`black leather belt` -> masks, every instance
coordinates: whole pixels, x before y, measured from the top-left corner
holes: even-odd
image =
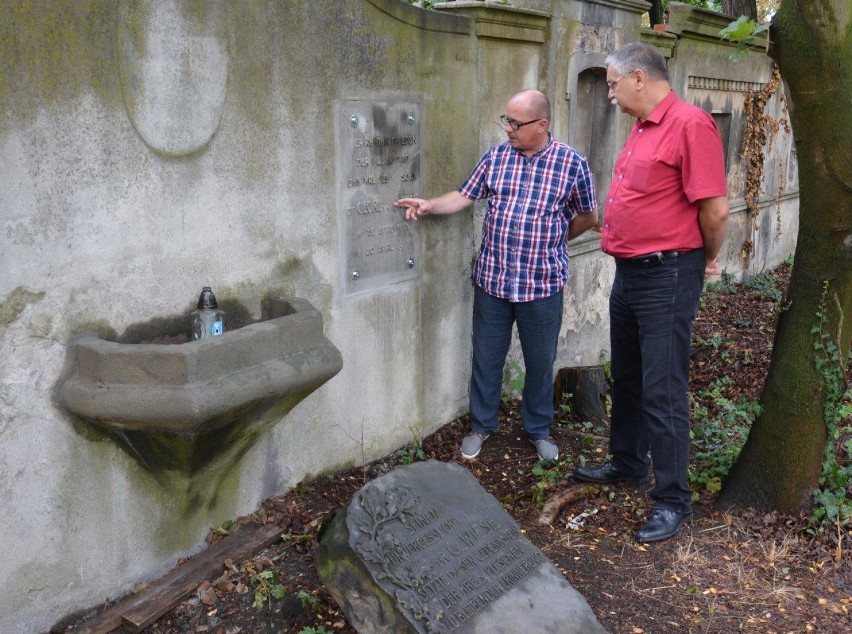
[[[692,250],[674,250],[672,251],[659,251],[630,258],[615,258],[618,264],[640,268],[647,268],[657,266],[661,264],[668,259],[674,259]]]

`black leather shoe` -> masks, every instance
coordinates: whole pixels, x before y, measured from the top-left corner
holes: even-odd
[[[639,484],[649,481],[647,476],[642,477],[630,476],[617,471],[609,461],[597,467],[585,466],[578,467],[573,471],[573,476],[575,480],[601,484],[606,484],[622,482],[633,484]]]
[[[648,521],[636,534],[637,541],[644,543],[661,541],[669,538],[675,535],[683,525],[691,521],[693,514],[689,511],[680,511],[658,508],[654,508]]]

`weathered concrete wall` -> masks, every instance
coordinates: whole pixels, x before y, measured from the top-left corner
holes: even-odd
[[[684,99],[712,113],[726,145],[729,193],[732,214],[729,234],[720,261],[725,269],[739,278],[776,267],[794,252],[798,230],[798,186],[796,156],[782,84],[768,102],[762,120],[753,117],[749,122],[744,107],[748,92],[757,93],[772,80],[773,62],[757,48],[737,62],[729,59],[733,46],[719,42],[719,31],[730,22],[730,18],[689,5],[671,2],[666,33],[645,32],[645,38],[663,48],[677,50],[669,64],[672,86]],[[742,146],[747,126],[767,127],[767,142],[764,148],[763,176],[760,180],[757,195],[757,215],[747,209],[745,199],[748,186],[748,154]]]
[[[335,103],[339,100],[421,100],[425,131],[421,188],[432,192],[456,187],[477,157],[475,44],[467,18],[422,11],[393,0],[242,2],[138,2],[70,0],[3,4],[0,10],[0,310],[0,503],[5,515],[0,532],[4,561],[0,575],[0,632],[42,631],[63,615],[127,592],[137,582],[155,576],[198,545],[211,527],[257,508],[261,499],[288,489],[307,475],[380,456],[460,413],[465,408],[468,375],[470,214],[456,216],[425,236],[426,269],[419,282],[392,285],[373,293],[342,295],[335,171]],[[105,435],[64,412],[54,398],[70,339],[85,327],[120,334],[147,321],[185,316],[205,283],[212,286],[221,305],[227,300],[259,317],[261,298],[273,290],[307,299],[325,317],[326,335],[342,351],[345,370],[307,399],[246,454],[237,472],[224,481],[213,502],[200,508],[168,489]]]
[[[632,122],[597,101],[603,78],[603,59],[610,48],[640,38],[639,17],[647,5],[639,0],[494,2],[449,2],[438,12],[421,11],[396,0],[252,0],[243,2],[172,0],[44,0],[0,5],[0,336],[0,543],[4,544],[0,589],[0,632],[43,631],[61,616],[119,595],[157,575],[200,544],[210,528],[255,508],[263,498],[287,490],[307,476],[375,458],[433,430],[467,408],[471,293],[469,277],[478,244],[482,209],[419,222],[420,277],[359,293],[345,293],[336,157],[336,105],[346,101],[418,101],[422,109],[422,156],[417,193],[430,196],[456,188],[485,149],[504,138],[495,122],[511,92],[537,86],[552,96],[554,133],[589,154],[602,184]],[[203,285],[212,285],[219,301],[244,318],[259,318],[262,298],[274,292],[304,298],[323,314],[326,335],[342,352],[344,369],[261,438],[203,505],[187,494],[198,486],[175,489],[118,447],[111,437],[66,412],[55,395],[73,336],[91,328],[112,339],[186,319]],[[567,290],[559,366],[592,364],[608,354],[606,299],[613,265],[591,234],[572,244],[572,279]],[[755,249],[763,267],[786,258],[795,234],[795,166],[784,162],[784,144],[779,142],[771,173],[786,171],[781,207],[774,207],[779,183],[767,185],[764,215],[780,225],[761,223]],[[717,55],[688,45],[672,66],[676,89],[690,99],[688,56]],[[769,77],[765,57],[757,79]],[[727,253],[733,267],[738,245]]]

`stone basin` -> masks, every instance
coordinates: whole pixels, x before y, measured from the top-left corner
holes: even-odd
[[[60,401],[77,417],[111,432],[149,472],[180,471],[190,476],[215,460],[224,459],[231,463],[240,458],[263,433],[284,417],[292,408],[340,371],[343,359],[338,349],[324,336],[322,314],[304,299],[283,296],[264,301],[265,320],[210,338],[178,344],[130,344],[104,340],[94,333],[81,335],[72,345],[72,370],[59,388]]]

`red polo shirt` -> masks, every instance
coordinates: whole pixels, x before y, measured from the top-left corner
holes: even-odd
[[[658,251],[695,249],[704,246],[698,222],[698,204],[700,199],[727,195],[724,155],[719,133],[711,116],[703,110],[680,100],[672,90],[646,120],[638,119],[615,163],[612,181],[606,199],[601,245],[603,251],[616,257],[632,257]]]

